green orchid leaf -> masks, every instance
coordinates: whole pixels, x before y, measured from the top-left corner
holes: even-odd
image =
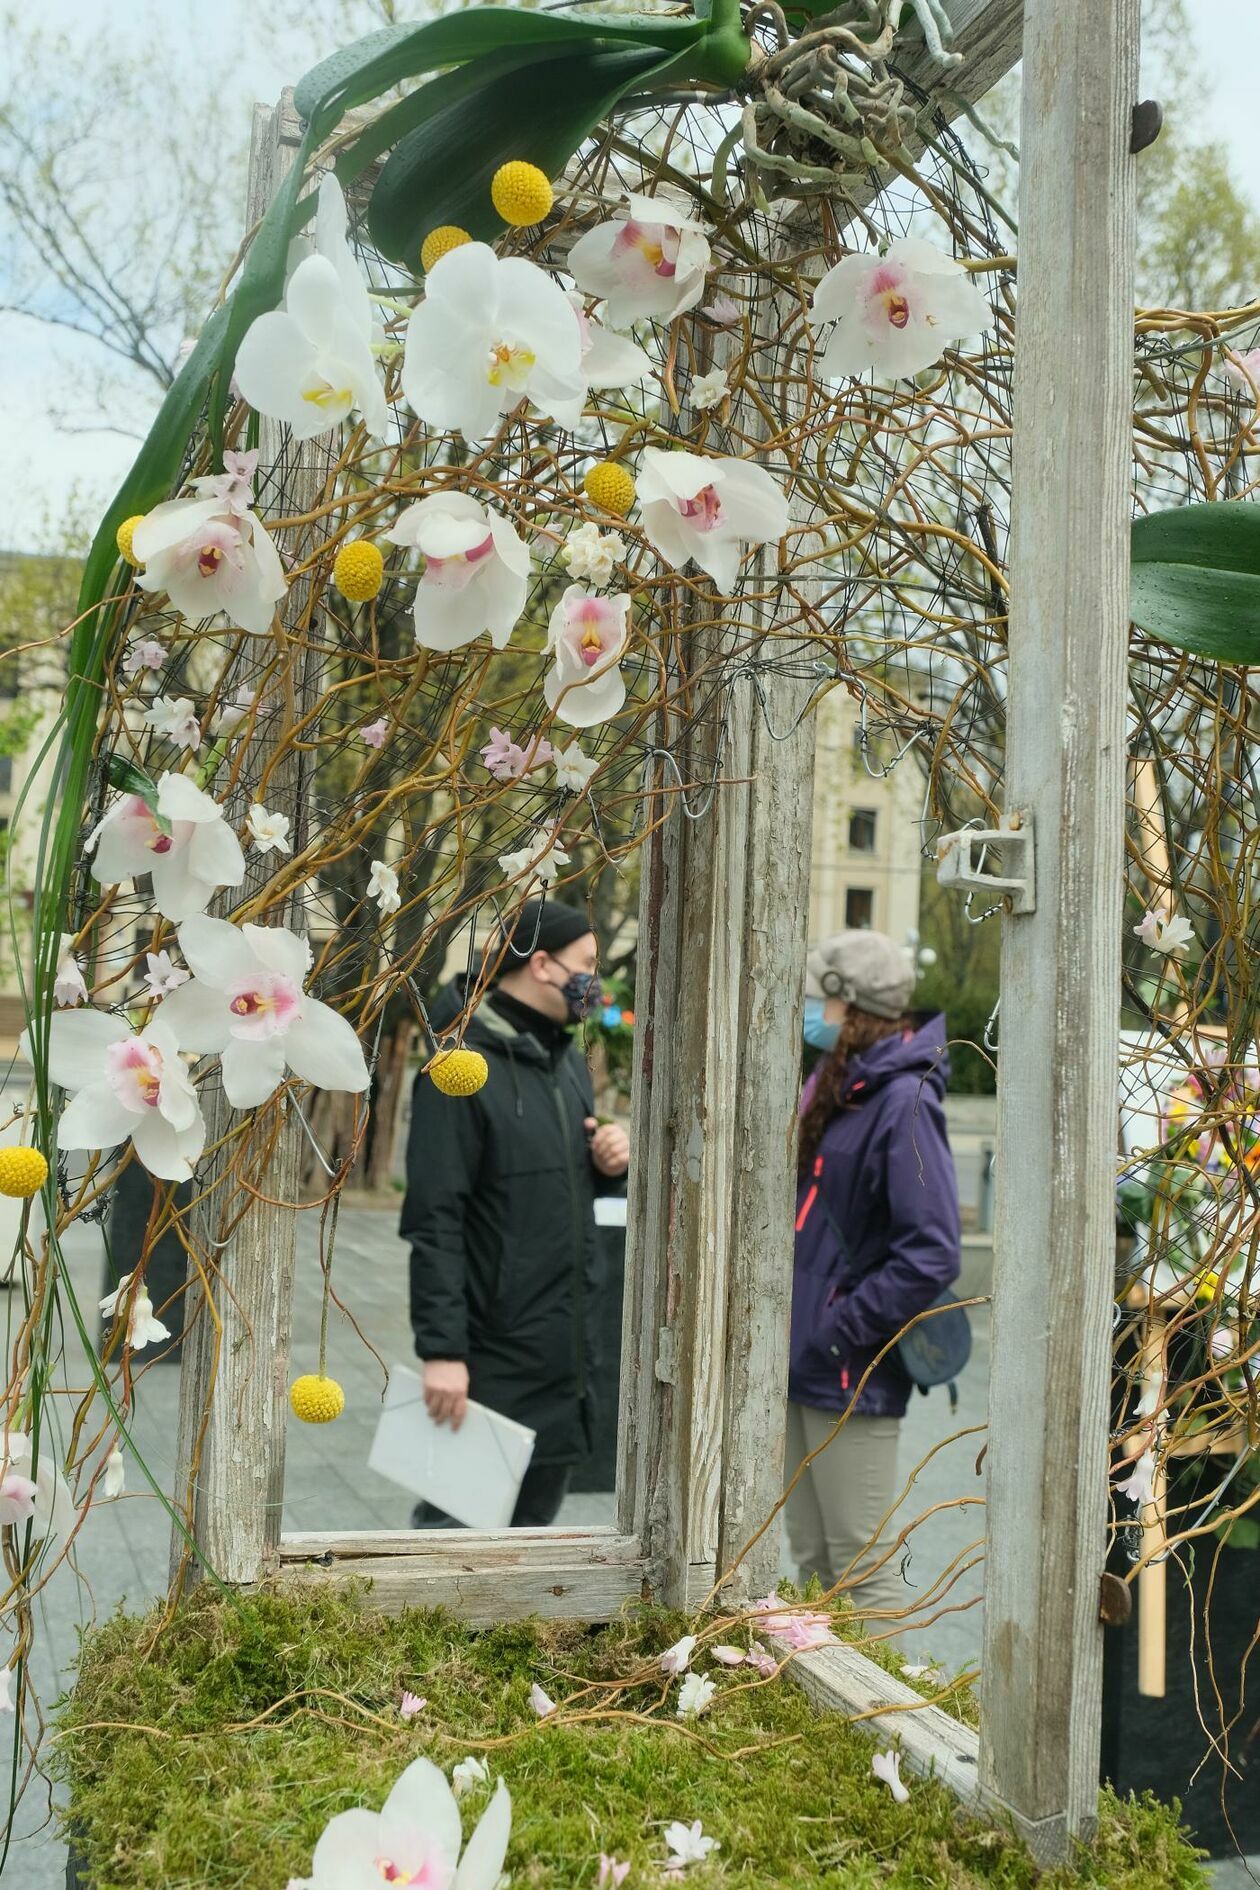
[[[156,806],[156,785],[148,774],[119,753],[113,751],[107,758],[107,776],[110,784],[124,792],[138,796],[151,806]]]
[[[504,49],[464,63],[429,79],[373,120],[358,139],[339,154],[335,167],[339,181],[347,186],[382,154],[398,145],[410,132],[461,97],[484,86],[490,78],[503,71],[524,71],[528,66],[555,58],[554,48],[541,44],[532,47]]]
[[[1260,664],[1260,506],[1243,500],[1189,506],[1149,515],[1134,522],[1132,534],[1131,618],[1160,642],[1227,664]]]
[[[426,22],[383,29],[330,56],[305,75],[294,91],[295,108],[304,119],[320,118],[323,136],[341,114],[367,102],[401,82],[437,68],[462,63],[496,51],[540,45],[557,49],[600,42],[650,46],[677,51],[705,37],[707,23],[697,19],[665,19],[649,16],[542,13],[503,7],[484,7]]]
[[[369,202],[368,220],[372,241],[385,256],[415,268],[424,236],[435,227],[452,223],[487,241],[504,227],[489,198],[493,173],[510,159],[524,159],[554,177],[612,107],[631,90],[641,90],[690,54],[670,54],[657,47],[590,51],[564,56],[531,69],[524,83],[515,70],[487,72],[485,84],[464,92],[415,128],[397,146],[381,171]],[[452,152],[464,154],[462,164],[452,164]]]

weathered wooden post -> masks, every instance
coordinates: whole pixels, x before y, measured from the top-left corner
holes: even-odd
[[[1008,1809],[1040,1858],[1058,1860],[1094,1825],[1098,1782],[1102,1652],[1098,1586],[1103,1568],[1114,1218],[1125,766],[1125,700],[1129,556],[1134,200],[1129,128],[1137,81],[1139,0],[1025,0],[1006,811],[1032,823],[1036,845],[1035,910],[1004,920],[992,1379],[988,1460],[988,1544],[980,1765],[982,1786]]]
[[[209,1154],[191,1217],[191,1241],[206,1284],[190,1303],[185,1332],[176,1485],[200,1558],[226,1582],[257,1582],[278,1546],[281,1522],[292,1291],[297,1229],[296,1202],[304,1137],[291,1103],[279,1099],[254,1112],[247,1129],[251,1167],[258,1168],[259,1199],[243,1193],[231,1170],[243,1121],[226,1104],[217,1075],[205,1093]],[[288,92],[275,109],[255,109],[247,197],[247,226],[261,218],[295,157],[301,130]],[[265,418],[260,427],[261,467],[277,467],[289,513],[300,514],[313,504],[327,477],[327,459],[318,442],[286,446],[283,428]],[[269,771],[267,795],[271,809],[289,814],[295,855],[308,843],[313,757],[296,746]],[[294,701],[300,711],[317,697],[318,653],[294,643],[288,650]],[[258,739],[232,805],[232,817],[239,825],[262,767],[262,741]],[[270,856],[249,855],[242,901],[254,896],[273,874]],[[306,608],[310,584],[296,580],[281,606],[281,622],[293,629]],[[307,557],[327,525],[286,533],[281,549],[290,556]],[[266,914],[266,921],[304,930],[300,893]],[[190,1559],[183,1535],[172,1532],[171,1578],[179,1577]]]

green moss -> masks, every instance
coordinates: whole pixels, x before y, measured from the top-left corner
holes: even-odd
[[[981,1885],[1023,1890],[1111,1885],[1116,1890],[1190,1890],[1207,1882],[1167,1807],[1104,1799],[1099,1840],[1075,1870],[1038,1876],[1026,1852],[1007,1835],[960,1813],[952,1794],[932,1781],[912,1781],[910,1803],[898,1807],[870,1772],[871,1739],[838,1719],[815,1716],[801,1692],[783,1677],[758,1686],[743,1669],[718,1673],[720,1695],[697,1740],[678,1727],[660,1684],[621,1685],[682,1631],[676,1618],[646,1611],[602,1630],[518,1623],[475,1634],[437,1613],[378,1616],[353,1592],[299,1599],[264,1595],[236,1608],[199,1595],[168,1625],[118,1616],[84,1640],[78,1685],[63,1709],[55,1763],[71,1787],[69,1817],[94,1890],[276,1890],[308,1869],[315,1840],[331,1814],[359,1803],[378,1807],[403,1766],[423,1751],[444,1767],[479,1749],[511,1787],[515,1816],[508,1865],[514,1886],[553,1890],[594,1884],[600,1849],[634,1860],[632,1883],[658,1880],[665,1821],[701,1819],[722,1850],[686,1875],[692,1886],[821,1886],[823,1890],[967,1890]],[[536,1722],[527,1702],[535,1678],[560,1702],[602,1715],[574,1725]],[[408,1726],[396,1713],[404,1687],[427,1697],[427,1712]],[[649,1726],[628,1714],[659,1714]]]

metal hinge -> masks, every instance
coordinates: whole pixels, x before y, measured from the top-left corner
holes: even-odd
[[[1010,913],[1025,914],[1035,911],[1035,864],[1032,815],[1018,811],[1001,817],[997,829],[967,828],[942,836],[937,843],[938,883],[970,892],[981,891],[1001,899]],[[1013,870],[998,877],[982,870],[985,852],[990,847],[1001,848],[1004,862]]]

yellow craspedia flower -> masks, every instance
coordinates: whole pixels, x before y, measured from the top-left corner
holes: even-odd
[[[359,540],[342,545],[334,559],[333,576],[336,587],[348,601],[358,602],[370,600],[379,593],[383,581],[384,563],[382,554],[376,545],[367,540]]]
[[[554,200],[552,185],[544,172],[538,166],[519,160],[502,165],[495,173],[491,185],[491,197],[495,209],[508,225],[523,227],[538,223],[549,213]]]
[[[305,1374],[294,1380],[289,1390],[289,1401],[294,1414],[303,1422],[316,1424],[330,1422],[341,1415],[345,1407],[345,1392],[337,1381],[321,1374]]]
[[[49,1172],[48,1162],[42,1152],[35,1148],[20,1146],[0,1149],[0,1194],[13,1198],[28,1198],[34,1195],[47,1179]]]
[[[145,514],[132,515],[121,523],[116,534],[116,543],[119,554],[125,562],[134,567],[138,568],[141,562],[134,554],[132,542],[136,528],[144,522]]]
[[[420,253],[422,269],[427,274],[446,253],[471,241],[471,234],[459,226],[443,225],[435,228],[424,238]]]
[[[611,461],[602,461],[591,467],[584,477],[584,489],[590,500],[604,510],[621,517],[626,517],[634,503],[636,489],[633,477],[626,467]]]
[[[429,1078],[443,1094],[454,1097],[467,1097],[479,1091],[487,1081],[488,1067],[485,1056],[464,1047],[438,1053],[428,1067]]]

